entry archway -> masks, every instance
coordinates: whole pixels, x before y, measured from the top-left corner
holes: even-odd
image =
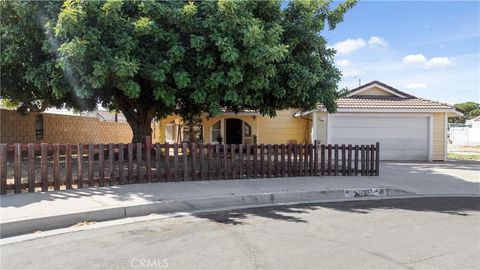
[[[249,144],[253,143],[253,139],[252,128],[248,123],[238,118],[225,118],[219,120],[212,125],[211,130],[211,143],[241,144]]]

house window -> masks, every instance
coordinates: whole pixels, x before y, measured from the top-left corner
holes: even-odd
[[[44,125],[43,114],[37,114],[36,117],[35,123],[35,127],[36,139],[40,140],[43,139],[44,135]]]
[[[203,140],[203,136],[202,131],[203,130],[202,125],[194,125],[192,126],[183,126],[182,129],[182,137],[184,142],[200,142]]]
[[[212,127],[212,135],[211,139],[212,143],[217,143],[223,141],[222,131],[221,126],[222,128],[222,122],[220,119],[219,121],[215,123]]]
[[[167,143],[176,143],[177,129],[178,128],[174,121],[173,121],[166,125],[165,130],[165,139]]]
[[[245,122],[244,123],[244,137],[251,137],[252,135],[252,130],[250,125]]]

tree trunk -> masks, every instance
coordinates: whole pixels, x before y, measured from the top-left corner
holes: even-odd
[[[144,138],[147,136],[151,136],[152,134],[151,124],[153,117],[148,117],[150,118],[141,119],[138,121],[131,122],[127,120],[128,121],[133,133],[132,142],[132,143],[143,142],[144,142]]]
[[[152,129],[151,127],[152,121],[156,113],[156,109],[155,104],[152,99],[145,97],[143,99],[133,100],[123,95],[119,91],[118,95],[114,96],[118,107],[124,115],[133,132],[132,143],[144,142],[144,137],[152,135]]]

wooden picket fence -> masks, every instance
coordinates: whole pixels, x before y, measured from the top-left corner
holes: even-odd
[[[197,144],[193,143],[175,144],[152,144],[150,139],[146,138],[145,143],[115,144],[26,144],[0,145],[0,168],[1,194],[43,191],[128,184],[135,183],[210,180],[282,177],[307,176],[354,176],[358,175],[367,176],[379,175],[379,143],[368,145],[335,145],[291,144],[257,145]]]

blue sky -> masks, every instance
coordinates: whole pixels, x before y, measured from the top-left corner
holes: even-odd
[[[361,79],[362,84],[374,80],[378,80],[416,96],[451,103],[470,101],[480,102],[480,2],[436,1],[415,2],[407,1],[361,1],[346,14],[344,22],[338,25],[335,30],[323,32],[330,46],[337,49],[336,63],[342,71],[343,77],[339,87],[353,88],[358,86],[358,79]]]

